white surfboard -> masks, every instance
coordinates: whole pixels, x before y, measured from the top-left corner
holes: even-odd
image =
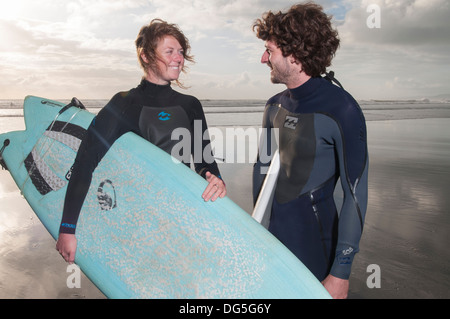
[[[267,228],[269,223],[271,213],[273,198],[275,192],[275,188],[278,178],[280,166],[279,150],[276,150],[272,158],[267,174],[265,178],[256,202],[252,215],[253,218]]]

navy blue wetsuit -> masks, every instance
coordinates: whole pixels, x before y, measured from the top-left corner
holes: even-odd
[[[91,182],[93,172],[100,161],[114,142],[125,133],[134,132],[177,158],[190,167],[191,154],[194,154],[194,146],[201,147],[201,159],[194,158],[195,171],[204,177],[208,171],[220,178],[220,173],[212,155],[208,158],[203,157],[211,148],[209,140],[204,133],[208,129],[201,103],[195,97],[179,93],[173,90],[170,85],[156,85],[143,79],[139,86],[129,91],[116,94],[98,114],[89,127],[87,133],[80,146],[73,168],[66,195],[60,232],[65,233],[75,233],[76,224],[85,198]],[[172,154],[172,150],[180,141],[182,134],[172,139],[172,131],[181,128],[190,131],[191,141],[191,149],[188,154],[183,154],[181,148]],[[201,129],[193,129],[198,126]],[[195,145],[201,142],[200,146]]]
[[[311,79],[296,89],[288,89],[274,96],[267,102],[263,122],[263,127],[273,131],[273,127],[279,129],[279,147],[281,167],[276,187],[270,222],[269,230],[297,256],[313,273],[319,280],[323,280],[329,274],[342,279],[349,279],[353,257],[358,250],[363,227],[367,204],[368,182],[368,157],[365,119],[357,102],[345,91],[324,78],[318,77]],[[254,196],[258,194],[265,175],[262,169],[271,163],[262,163],[259,159],[254,168],[253,178]],[[344,195],[342,207],[338,213],[333,195],[339,177]],[[270,149],[274,139],[268,133],[268,137],[262,140],[260,147]]]

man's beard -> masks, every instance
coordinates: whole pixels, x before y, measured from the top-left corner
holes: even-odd
[[[271,70],[271,82],[274,84],[285,84],[287,79],[288,79],[289,75],[287,71],[280,71],[280,69],[278,68],[274,68],[272,64],[269,61],[267,64]]]

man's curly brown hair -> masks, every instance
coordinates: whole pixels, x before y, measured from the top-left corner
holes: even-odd
[[[287,57],[292,54],[294,58],[302,64],[303,70],[308,76],[317,77],[326,72],[326,68],[330,66],[340,42],[337,30],[333,29],[331,23],[332,17],[325,14],[321,6],[311,2],[303,4],[297,4],[293,6],[285,13],[280,12],[276,13],[268,12],[263,15],[262,19],[257,19],[253,26],[253,31],[256,31],[256,36],[264,41],[272,41],[281,49],[283,56]]]

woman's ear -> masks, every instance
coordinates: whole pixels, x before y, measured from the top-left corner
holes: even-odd
[[[144,51],[142,51],[140,55],[143,61],[148,64],[149,62],[146,56]]]

